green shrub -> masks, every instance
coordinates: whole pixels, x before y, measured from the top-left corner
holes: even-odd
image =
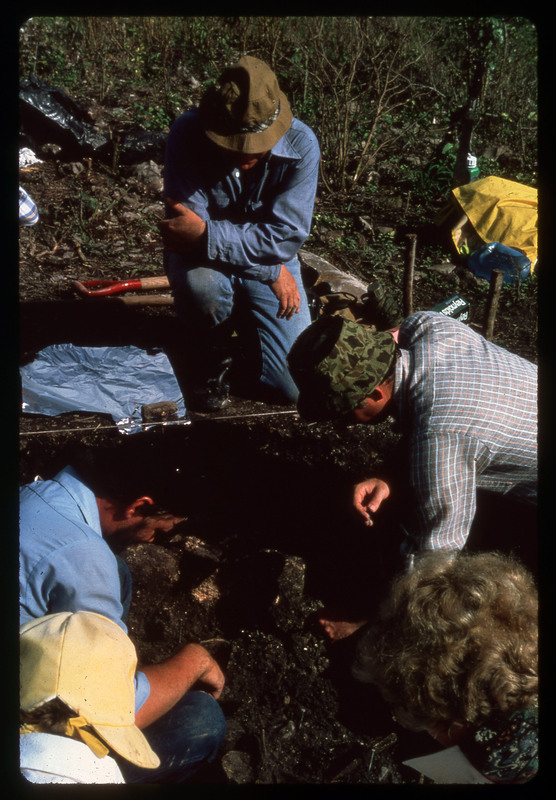
[[[473,66],[479,56],[486,62],[473,135],[473,147],[479,154],[486,143],[506,144],[521,159],[520,179],[534,182],[536,174],[537,80],[537,33],[533,23],[525,17],[286,17],[159,17],[34,17],[23,26],[20,38],[20,76],[33,72],[46,82],[65,86],[78,99],[87,97],[108,104],[142,86],[157,90],[159,105],[135,103],[138,125],[164,130],[183,109],[196,102],[204,88],[217,77],[222,68],[245,52],[266,60],[276,72],[296,114],[314,128],[322,148],[321,185],[327,192],[345,192],[367,185],[377,168],[410,148],[422,154],[422,166],[405,170],[409,186],[420,202],[428,202],[435,193],[444,189],[458,144],[457,111],[465,107]],[[439,130],[445,149],[438,155],[426,151],[428,138]]]

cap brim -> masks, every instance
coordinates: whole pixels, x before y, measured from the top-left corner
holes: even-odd
[[[102,739],[118,754],[137,766],[147,768],[157,768],[160,764],[160,760],[150,746],[144,735],[135,725],[114,727],[114,726],[94,725],[92,726]]]
[[[229,135],[224,135],[205,127],[205,133],[209,139],[219,146],[232,151],[250,154],[255,154],[265,152],[271,149],[291,127],[293,116],[289,103],[284,93],[280,91],[280,112],[276,120],[264,131],[257,133],[240,133]]]

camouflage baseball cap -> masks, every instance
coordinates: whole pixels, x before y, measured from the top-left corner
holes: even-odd
[[[333,419],[349,413],[383,381],[387,374],[394,358],[396,343],[392,335],[386,332],[373,332],[368,326],[357,323],[338,315],[319,318],[303,331],[295,341],[288,357],[288,368],[299,390],[298,411],[302,417],[310,421]]]

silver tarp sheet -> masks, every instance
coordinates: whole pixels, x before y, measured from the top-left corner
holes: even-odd
[[[32,362],[20,368],[23,412],[53,416],[72,411],[86,411],[109,414],[122,432],[133,433],[149,427],[142,423],[141,409],[143,405],[165,401],[172,401],[178,404],[178,422],[189,422],[181,390],[167,356],[160,350],[147,351],[134,346],[106,347],[81,347],[66,343],[49,346],[40,351]]]

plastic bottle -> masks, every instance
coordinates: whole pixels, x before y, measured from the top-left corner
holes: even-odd
[[[468,176],[468,183],[471,183],[479,178],[480,172],[477,161],[477,157],[469,153],[467,155],[466,165]]]

